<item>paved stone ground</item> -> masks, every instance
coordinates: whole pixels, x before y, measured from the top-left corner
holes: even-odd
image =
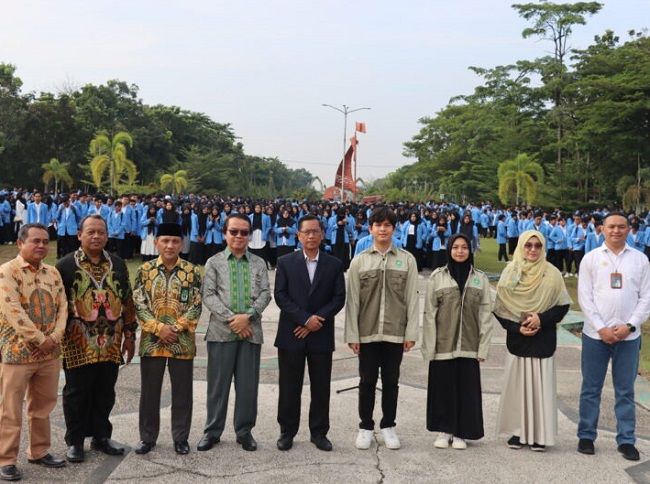
[[[18,464],[26,482],[112,483],[148,482],[165,483],[242,482],[287,483],[352,482],[367,483],[496,482],[650,482],[650,384],[639,378],[637,388],[637,436],[642,458],[638,464],[626,461],[616,452],[612,389],[609,377],[604,394],[596,456],[585,456],[576,452],[576,429],[580,373],[580,339],[561,329],[557,354],[559,426],[558,444],[544,453],[535,453],[526,448],[516,451],[506,448],[504,436],[497,437],[494,430],[506,351],[504,330],[496,327],[490,356],[482,365],[483,402],[486,438],[471,443],[466,451],[434,449],[434,436],[425,429],[427,366],[416,347],[403,361],[398,412],[398,434],[402,442],[402,450],[386,450],[380,432],[376,432],[374,445],[367,452],[354,448],[357,424],[357,390],[338,392],[357,385],[357,360],[343,343],[343,316],[337,318],[337,350],[334,356],[330,438],[335,446],[332,453],[319,452],[310,442],[306,421],[309,387],[304,388],[302,427],[290,452],[280,452],[274,447],[279,431],[276,419],[278,389],[276,352],[272,344],[277,327],[278,308],[272,303],[264,314],[265,342],[263,348],[258,423],[253,432],[260,446],[257,452],[244,452],[234,441],[231,410],[221,443],[209,452],[195,451],[205,421],[206,367],[205,345],[200,343],[195,369],[193,426],[190,441],[192,452],[185,457],[174,454],[169,425],[170,387],[165,381],[161,408],[162,427],[157,447],[147,456],[138,456],[131,451],[122,457],[110,457],[88,449],[84,464],[69,464],[63,469],[48,470],[28,463],[22,451]],[[114,439],[132,448],[138,441],[139,366],[137,360],[121,369],[117,387],[117,402],[113,413]],[[60,456],[65,452],[62,410],[59,404],[53,414],[53,454]],[[208,316],[204,313],[198,331],[204,333]],[[421,275],[420,288],[422,298],[426,279]]]

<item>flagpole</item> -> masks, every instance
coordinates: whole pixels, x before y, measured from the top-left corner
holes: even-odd
[[[357,124],[355,121],[355,127],[354,142],[355,144],[353,152],[353,169],[354,167],[353,176],[354,180],[353,180],[356,189],[357,172],[357,153],[358,141],[357,134],[358,132],[356,128]],[[355,188],[353,195],[353,200],[356,205],[357,199],[357,192]]]
[[[322,106],[331,108],[342,113],[344,116],[343,145],[342,171],[341,182],[341,204],[344,200],[345,188],[345,167],[346,163],[345,159],[346,155],[347,133],[347,117],[349,113],[351,113],[362,110],[369,110],[372,108],[366,107],[357,108],[353,109],[349,109],[349,107],[344,104],[342,105],[342,109],[338,107],[328,104],[323,103]],[[356,183],[356,167],[355,170],[355,178],[354,183]],[[356,126],[355,129],[356,132]],[[356,200],[356,194],[355,197]]]

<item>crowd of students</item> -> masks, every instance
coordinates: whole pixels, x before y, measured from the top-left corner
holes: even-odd
[[[158,256],[153,241],[160,223],[180,223],[184,237],[182,256],[195,264],[204,265],[208,258],[224,248],[222,229],[226,217],[232,213],[246,213],[253,224],[250,246],[252,252],[264,258],[270,269],[275,267],[277,257],[293,251],[300,245],[297,239],[297,223],[300,217],[307,214],[317,215],[325,227],[324,244],[330,252],[339,258],[347,270],[352,255],[371,245],[367,221],[374,204],[326,201],[315,203],[285,201],[280,199],[259,201],[235,197],[144,195],[131,194],[118,197],[71,192],[56,197],[36,191],[30,193],[16,189],[0,191],[0,243],[13,243],[21,223],[39,222],[49,227],[51,238],[58,241],[57,257],[61,257],[79,247],[76,235],[79,221],[87,214],[100,213],[109,225],[109,250],[127,260],[139,253],[145,262]],[[608,209],[568,214],[560,210],[546,211],[516,207],[504,208],[494,206],[488,202],[465,204],[427,202],[391,204],[398,220],[393,242],[415,256],[420,271],[425,268],[433,270],[447,263],[447,242],[452,235],[463,232],[469,239],[472,252],[479,250],[481,237],[495,238],[499,246],[498,260],[507,262],[514,252],[520,234],[527,230],[537,230],[547,238],[547,260],[557,267],[565,277],[577,276],[582,256],[603,243],[602,220]],[[650,257],[650,231],[644,230],[650,222],[650,213],[638,217],[633,212],[630,216],[631,230],[627,243]]]

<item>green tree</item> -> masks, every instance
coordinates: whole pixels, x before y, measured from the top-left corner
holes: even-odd
[[[598,13],[604,5],[598,2],[580,2],[569,4],[558,4],[546,1],[542,1],[537,3],[513,4],[512,8],[516,10],[521,17],[532,22],[533,26],[523,30],[521,35],[525,38],[536,36],[553,43],[553,57],[538,59],[535,63],[553,103],[552,118],[556,128],[556,162],[559,168],[562,164],[564,131],[564,120],[565,114],[562,110],[563,100],[563,90],[568,82],[567,69],[565,59],[569,48],[568,41],[575,25],[586,25],[586,17]]]
[[[501,163],[498,168],[499,190],[499,197],[502,203],[507,204],[514,203],[518,206],[522,199],[530,206],[534,203],[537,193],[537,184],[543,181],[543,169],[533,158],[525,154],[520,154],[515,159],[507,160]]]
[[[102,188],[102,178],[108,169],[108,177],[110,184],[110,193],[115,195],[117,187],[126,175],[127,185],[132,185],[137,177],[137,168],[134,162],[127,158],[127,147],[133,147],[133,141],[130,135],[125,132],[118,132],[110,139],[106,134],[102,133],[97,134],[90,144],[89,151],[91,157],[90,164],[90,170],[93,181],[98,190]]]
[[[188,188],[187,170],[179,170],[171,174],[163,174],[160,178],[160,182],[161,190],[165,191],[171,188],[172,191],[172,195],[176,193],[178,194],[182,194],[184,190]]]
[[[54,181],[55,197],[58,193],[59,183],[67,185],[70,189],[72,186],[73,180],[68,171],[70,163],[61,163],[57,158],[53,158],[47,163],[42,164],[42,166],[44,173],[42,178],[46,185],[45,190],[47,191],[51,182]]]

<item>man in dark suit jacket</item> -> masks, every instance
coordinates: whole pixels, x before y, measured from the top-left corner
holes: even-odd
[[[320,220],[311,214],[300,218],[298,226],[298,237],[303,249],[278,259],[274,295],[277,304],[281,311],[275,345],[278,349],[279,375],[279,397],[278,416],[281,432],[277,445],[279,450],[289,450],[298,431],[300,420],[301,398],[305,366],[307,360],[311,387],[311,399],[309,417],[311,440],[320,450],[329,451],[333,448],[327,436],[329,429],[329,408],[332,356],[334,349],[334,318],[345,304],[345,285],[342,264],[338,259],[319,250],[324,233]]]

